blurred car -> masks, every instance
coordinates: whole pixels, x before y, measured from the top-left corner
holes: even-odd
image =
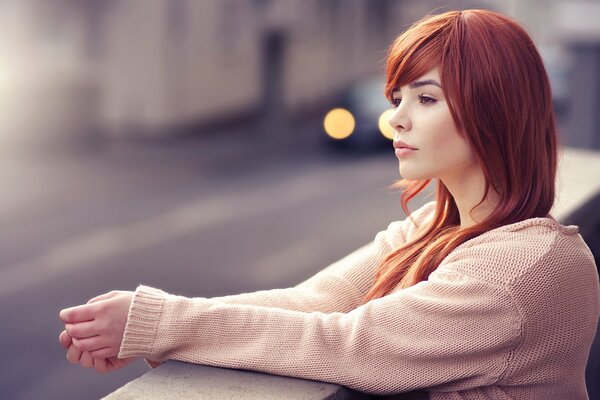
[[[390,147],[394,132],[388,122],[392,111],[391,105],[384,94],[384,82],[381,76],[376,76],[354,83],[342,92],[334,107],[326,112],[323,118],[323,134],[327,143],[338,147],[362,150],[372,150]]]

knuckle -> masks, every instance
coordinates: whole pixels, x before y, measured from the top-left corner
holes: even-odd
[[[78,362],[81,356],[81,352],[73,345],[69,347],[69,348],[67,351],[67,357],[70,361],[71,360]]]
[[[89,340],[87,341],[78,341],[77,346],[82,352],[87,352],[90,350],[91,346],[91,344]]]
[[[106,349],[100,349],[92,352],[92,355],[96,358],[102,358],[106,357],[105,350]]]
[[[85,343],[80,340],[76,338],[73,338],[72,342],[75,347],[80,351],[85,351]]]
[[[66,327],[66,329],[67,333],[73,338],[79,338],[81,331],[80,333],[80,329],[76,326],[74,325],[70,325]]]

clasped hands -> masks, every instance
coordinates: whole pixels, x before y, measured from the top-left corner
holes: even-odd
[[[59,341],[67,351],[67,360],[72,363],[79,364],[83,367],[88,368],[94,367],[98,372],[109,372],[123,367],[134,361],[135,357],[121,359],[117,358],[123,337],[129,310],[134,293],[129,291],[113,291],[91,299],[85,304],[61,310],[58,317],[65,323],[65,329],[59,334]]]

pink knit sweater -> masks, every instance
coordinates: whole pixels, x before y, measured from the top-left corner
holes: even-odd
[[[336,383],[367,393],[388,394],[424,389],[432,399],[518,399],[575,400],[587,398],[584,377],[585,366],[597,326],[600,310],[600,286],[593,256],[574,226],[563,226],[551,219],[533,218],[492,230],[464,243],[454,250],[425,281],[362,305],[362,300],[372,283],[377,266],[389,252],[409,240],[416,227],[410,219],[391,223],[386,230],[378,233],[373,241],[295,287],[215,298],[184,298],[145,286],[138,286],[130,309],[119,357],[141,356],[154,361],[173,359],[200,364],[249,370]],[[412,214],[416,222],[425,222],[435,209],[435,202],[430,202]]]

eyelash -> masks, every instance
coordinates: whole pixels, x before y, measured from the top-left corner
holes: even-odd
[[[419,99],[419,103],[424,104],[432,104],[436,102],[436,100],[430,97],[423,95],[419,95],[417,96]],[[392,106],[395,108],[399,106],[402,99],[400,98],[393,98],[391,101]]]

